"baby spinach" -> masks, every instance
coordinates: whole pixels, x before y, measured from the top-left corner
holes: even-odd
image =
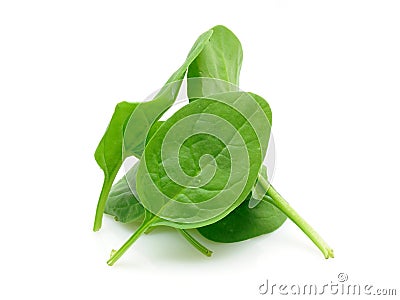
[[[272,232],[279,228],[285,221],[287,219],[286,215],[268,201],[270,201],[267,195],[263,197],[263,201],[253,208],[248,207],[251,195],[250,193],[245,201],[228,215],[224,218],[208,226],[198,228],[197,230],[206,238],[216,242],[229,243],[243,241],[264,234]]]
[[[212,223],[226,215],[243,201],[250,191],[257,177],[263,158],[262,150],[266,149],[265,140],[259,141],[259,134],[256,130],[264,120],[262,111],[257,113],[257,103],[245,93],[239,92],[231,92],[215,95],[212,99],[202,98],[190,103],[179,110],[162,125],[154,135],[146,147],[139,165],[137,180],[137,191],[142,205],[161,219],[156,222],[161,223],[169,220],[167,225],[178,228],[195,228]],[[247,119],[243,114],[249,112]],[[236,109],[242,109],[242,115]]]
[[[204,253],[208,250],[184,230],[196,227],[202,235],[212,240],[222,242],[235,242],[251,238],[278,229],[288,216],[317,246],[326,258],[333,257],[333,251],[311,227],[281,196],[268,181],[262,163],[266,154],[272,120],[272,113],[267,101],[256,94],[242,91],[238,88],[242,57],[242,48],[236,36],[226,27],[216,26],[199,37],[184,63],[170,78],[154,99],[148,102],[125,104],[127,108],[114,115],[95,155],[97,161],[104,171],[105,179],[96,214],[94,230],[99,230],[104,209],[122,222],[143,219],[142,224],[118,251],[113,251],[108,263],[112,266],[143,233],[156,226],[166,225],[178,229],[190,243]],[[187,92],[190,102],[161,124],[158,120],[175,101],[183,81],[186,81]],[[124,178],[111,188],[112,183],[125,157],[132,155],[140,159],[138,165],[127,173]],[[187,70],[187,80],[183,79]]]
[[[237,37],[226,27],[219,25],[212,28],[213,34],[210,39],[201,52],[189,66],[187,78],[197,78],[197,80],[188,81],[187,95],[191,99],[207,95],[211,95],[222,92],[234,91],[238,91],[240,70],[242,65],[243,53],[241,44]],[[217,80],[209,80],[210,78]]]
[[[113,182],[122,164],[122,147],[124,127],[128,119],[137,106],[139,104],[135,103],[122,102],[117,104],[115,110],[108,127],[95,152],[95,159],[98,164],[104,173],[104,181],[97,207],[94,226],[94,231],[99,230],[101,226],[103,213],[105,204],[107,198]]]
[[[114,216],[115,220],[124,223],[128,223],[140,220],[142,220],[144,216],[144,210],[143,206],[139,203],[131,188],[136,186],[136,177],[138,165],[137,162],[117,183],[113,185],[110,192],[106,203],[104,213]],[[128,184],[129,181],[131,185]]]

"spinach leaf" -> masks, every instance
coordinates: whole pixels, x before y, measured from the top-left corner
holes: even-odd
[[[96,161],[104,173],[104,180],[97,207],[96,212],[93,230],[98,231],[101,227],[103,214],[107,198],[113,182],[121,166],[123,161],[127,156],[134,155],[140,157],[149,131],[153,124],[159,119],[163,112],[169,108],[173,103],[178,94],[180,85],[188,67],[190,64],[202,50],[212,34],[211,29],[201,35],[196,41],[183,65],[171,76],[164,87],[160,92],[153,100],[145,103],[134,103],[122,102],[117,105],[109,125],[95,152],[95,157]],[[124,134],[127,124],[130,135],[127,140]],[[135,117],[132,121],[132,115],[137,109]]]
[[[251,208],[249,206],[250,194],[244,202],[224,218],[208,226],[197,228],[201,235],[215,242],[229,243],[241,241],[272,232],[279,228],[287,218],[278,208],[268,202],[267,196],[264,196],[264,200],[255,207]]]
[[[132,192],[130,188],[136,185],[136,175],[138,166],[138,162],[112,187],[105,206],[105,213],[114,216],[115,220],[124,223],[128,223],[140,220],[142,220],[144,216],[144,209]],[[127,185],[129,181],[131,185]]]
[[[264,154],[261,149],[266,149],[265,140],[259,140],[257,129],[261,123],[265,122],[263,111],[257,112],[258,105],[253,98],[242,92],[232,92],[214,95],[212,99],[201,98],[185,106],[177,112],[162,125],[152,138],[146,147],[139,166],[137,178],[137,191],[143,206],[154,214],[161,218],[157,223],[163,223],[167,222],[169,226],[180,228],[194,228],[210,224],[225,216],[242,202],[249,193],[256,180]],[[194,165],[198,166],[195,175],[192,169]]]
[[[107,198],[113,182],[122,164],[122,150],[123,132],[126,121],[137,106],[137,103],[122,102],[117,104],[113,115],[109,125],[95,152],[95,159],[97,163],[104,172],[104,180],[96,211],[94,227],[94,232],[100,229],[102,221],[102,215],[104,210],[105,202]]]
[[[187,93],[190,100],[198,97],[207,96],[222,92],[237,91],[239,83],[239,78],[243,55],[241,44],[237,37],[227,28],[221,25],[212,28],[213,34],[201,53],[197,57],[189,66],[187,78],[200,78],[197,80],[188,80]],[[217,80],[209,80],[210,78]]]

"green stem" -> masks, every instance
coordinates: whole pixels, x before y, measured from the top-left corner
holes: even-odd
[[[203,245],[185,230],[183,229],[179,229],[177,228],[176,230],[194,247],[203,254],[209,257],[214,253]],[[156,227],[154,226],[152,227],[148,227],[144,232],[144,234],[148,234],[152,232]]]
[[[203,254],[209,257],[211,256],[213,252],[207,248],[198,241],[191,235],[185,230],[181,229],[177,229],[180,234],[193,246]]]
[[[258,180],[266,191],[267,195],[272,198],[273,201],[271,203],[279,209],[299,227],[311,240],[320,250],[323,254],[326,259],[334,257],[333,249],[328,246],[328,245],[316,231],[295,211],[289,204],[273,187],[266,179],[259,174]]]
[[[102,220],[105,207],[112,185],[113,182],[118,172],[114,172],[109,176],[105,176],[102,188],[97,206],[96,211],[93,229],[93,231],[99,231],[102,225]],[[118,171],[120,167],[121,166],[117,166],[116,169]]]
[[[119,250],[115,251],[113,250],[111,254],[110,258],[107,262],[108,265],[111,266],[125,253],[140,236],[156,221],[157,221],[158,217],[154,216],[152,218],[146,219],[143,222],[140,226],[135,232],[125,243]]]

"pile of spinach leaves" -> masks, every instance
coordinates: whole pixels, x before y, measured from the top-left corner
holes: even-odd
[[[169,226],[175,228],[188,242],[205,255],[210,256],[212,252],[195,239],[187,230],[195,228],[204,237],[215,242],[228,243],[241,241],[274,231],[282,225],[288,217],[312,240],[326,258],[333,257],[333,251],[316,232],[280,195],[268,181],[266,170],[262,163],[265,157],[272,121],[272,112],[266,100],[256,94],[243,92],[238,89],[242,57],[242,47],[237,37],[225,26],[215,26],[197,39],[183,64],[168,80],[164,86],[151,101],[132,103],[124,102],[118,103],[107,129],[95,152],[95,160],[104,172],[104,181],[97,207],[93,231],[101,229],[103,213],[114,216],[115,220],[123,223],[142,222],[138,229],[119,250],[113,251],[107,263],[112,266],[140,236],[158,226]],[[183,82],[190,102],[165,121],[159,121],[162,116],[176,101]],[[125,159],[133,155],[140,160],[113,186],[115,178]],[[175,148],[180,131],[195,130],[191,136]],[[169,178],[180,171],[190,184],[186,185],[175,182]],[[237,131],[226,142],[217,135],[225,133],[230,130]],[[176,127],[191,117],[195,125]],[[201,175],[210,169],[208,181],[202,182]],[[175,164],[179,165],[169,173],[164,169]],[[210,132],[202,132],[195,124],[200,124]],[[245,159],[237,163],[242,151],[246,153]],[[242,185],[240,189],[236,188],[238,181]],[[166,143],[167,135],[172,142]],[[209,199],[216,199],[214,204]]]

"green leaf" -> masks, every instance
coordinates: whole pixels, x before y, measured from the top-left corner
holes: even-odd
[[[108,127],[95,152],[95,157],[96,161],[104,173],[104,180],[97,207],[93,230],[96,231],[101,228],[102,220],[105,204],[113,182],[124,159],[132,154],[139,158],[143,151],[144,145],[151,127],[174,102],[178,94],[181,83],[187,69],[190,64],[202,50],[212,34],[212,29],[201,35],[196,41],[183,65],[170,77],[166,84],[152,101],[141,103],[135,103],[121,102],[117,106]],[[125,134],[127,130],[129,134],[127,139]]]
[[[222,92],[237,91],[239,83],[239,78],[243,55],[241,44],[237,37],[227,28],[221,25],[212,28],[213,34],[201,53],[197,57],[190,65],[188,69],[188,78],[204,78],[200,80],[188,80],[188,85],[187,92],[190,99],[203,96],[207,96]],[[217,80],[209,80],[210,78]]]
[[[123,130],[128,119],[137,106],[139,104],[135,103],[122,102],[117,104],[113,115],[108,127],[95,152],[95,159],[98,164],[104,173],[104,180],[97,207],[94,226],[93,230],[96,231],[100,229],[102,221],[102,217],[106,201],[113,182],[123,161],[122,156]]]
[[[197,228],[201,235],[215,242],[227,243],[238,242],[272,232],[279,228],[287,218],[280,210],[273,205],[267,202],[267,198],[266,198],[254,208],[249,208],[250,194],[245,201],[227,216],[219,221],[205,227]]]
[[[114,216],[115,220],[124,223],[128,223],[140,220],[142,220],[144,215],[144,209],[132,192],[131,187],[136,187],[136,175],[138,166],[137,162],[117,183],[113,185],[106,203],[105,209],[105,213]],[[127,183],[130,182],[130,185]]]
[[[267,139],[259,139],[263,125],[266,121],[265,115],[253,97],[243,92],[231,92],[215,95],[210,99],[202,98],[190,103],[179,110],[159,128],[146,147],[139,166],[137,178],[137,191],[142,203],[145,208],[162,219],[154,223],[180,228],[194,228],[210,224],[224,217],[244,200],[249,193],[257,178],[266,146]]]

